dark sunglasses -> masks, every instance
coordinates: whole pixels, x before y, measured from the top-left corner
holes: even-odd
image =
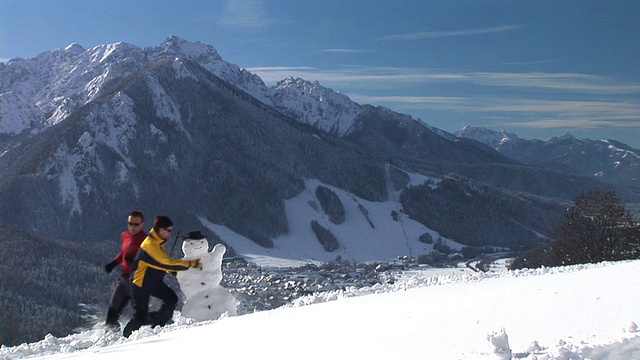
[[[137,227],[138,226],[142,224],[140,223],[138,223],[128,222],[128,225],[131,226]]]
[[[164,228],[164,230],[170,233],[172,232],[172,228]]]

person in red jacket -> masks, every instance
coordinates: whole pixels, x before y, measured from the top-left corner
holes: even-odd
[[[116,256],[114,260],[104,266],[107,273],[111,273],[116,266],[121,265],[121,274],[118,278],[116,287],[112,295],[110,303],[108,307],[106,322],[106,326],[120,327],[119,318],[122,312],[131,299],[130,290],[130,282],[129,278],[132,271],[132,264],[141,244],[147,236],[147,233],[143,230],[144,226],[144,216],[142,212],[138,211],[132,211],[128,216],[127,224],[128,230],[121,233],[122,246],[120,253]]]

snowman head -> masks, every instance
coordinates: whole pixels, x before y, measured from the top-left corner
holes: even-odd
[[[205,254],[208,252],[209,246],[207,239],[204,235],[198,231],[196,232],[191,232],[186,235],[182,244],[182,250],[186,258],[197,257]]]

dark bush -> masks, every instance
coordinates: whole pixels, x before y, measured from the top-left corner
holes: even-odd
[[[555,266],[614,261],[639,258],[640,252],[640,226],[625,209],[618,199],[614,192],[594,191],[576,198],[572,207],[568,210],[565,221],[560,226],[560,233],[556,241],[533,248],[514,260],[511,268],[534,268],[542,266]]]

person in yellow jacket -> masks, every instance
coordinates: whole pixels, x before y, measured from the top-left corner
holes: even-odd
[[[123,336],[129,337],[131,333],[144,325],[163,326],[171,319],[179,299],[177,295],[163,280],[167,272],[174,272],[187,270],[194,267],[202,268],[200,259],[188,260],[173,259],[165,252],[164,245],[170,236],[173,228],[173,224],[169,217],[163,215],[156,218],[152,229],[140,246],[133,263],[130,279],[131,283],[131,300],[134,311],[133,318],[128,322],[123,331]],[[162,300],[162,305],[159,311],[150,316],[148,307],[151,295]]]

